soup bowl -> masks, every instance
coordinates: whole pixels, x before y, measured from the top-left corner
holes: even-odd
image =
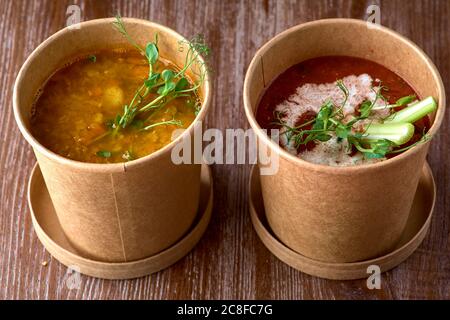
[[[267,136],[258,123],[255,116],[260,98],[266,87],[279,75],[290,67],[308,59],[324,56],[349,56],[367,59],[387,67],[409,83],[421,98],[433,96],[438,103],[438,109],[430,117],[432,125],[429,131],[430,136],[435,135],[442,122],[445,108],[445,93],[442,80],[436,68],[423,51],[410,41],[397,33],[384,27],[369,25],[365,21],[350,19],[325,19],[302,24],[283,32],[265,44],[255,55],[248,68],[244,85],[244,105],[247,118],[257,137],[258,143],[278,157],[278,171],[271,175],[261,175],[262,194],[268,222],[275,235],[288,247],[310,258],[328,262],[355,262],[380,256],[392,250],[398,242],[406,224],[430,142],[426,141],[393,158],[375,163],[344,167],[335,167],[309,163],[287,152]]]
[[[81,23],[78,28],[65,28],[53,35],[36,48],[23,65],[16,80],[13,99],[15,119],[24,137],[33,148],[61,226],[68,240],[78,252],[85,257],[108,262],[121,262],[137,260],[157,253],[176,243],[188,230],[196,217],[199,201],[201,164],[174,164],[171,159],[171,151],[177,143],[193,133],[194,127],[203,121],[210,106],[211,88],[207,77],[199,91],[202,107],[194,122],[176,139],[154,153],[133,161],[111,164],[97,164],[74,161],[63,157],[45,148],[30,132],[30,118],[33,113],[33,104],[41,87],[53,73],[77,57],[101,49],[129,46],[124,38],[112,25],[113,19],[100,19]],[[144,20],[124,18],[124,22],[131,37],[141,46],[152,40],[157,32],[159,38],[158,45],[161,56],[180,66],[184,64],[184,55],[180,51],[182,36],[167,27]],[[197,71],[189,75],[196,81]],[[205,68],[202,63],[198,68]]]

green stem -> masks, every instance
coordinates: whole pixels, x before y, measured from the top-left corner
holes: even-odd
[[[166,95],[162,95],[153,100],[149,103],[138,110],[139,113],[141,113],[145,112],[149,110],[153,107],[159,102],[166,97]]]
[[[134,103],[137,97],[140,96],[140,92],[142,91],[145,86],[145,84],[143,84],[136,92],[131,102],[130,103],[129,107],[132,108],[133,108]]]
[[[100,135],[95,138],[90,142],[89,141],[88,146],[99,141],[108,136],[112,133],[110,130],[109,130],[104,133]]]
[[[387,153],[392,154],[401,153],[412,148],[413,147],[422,143],[430,139],[431,138],[427,135],[424,135],[421,139],[414,143],[410,145],[403,148],[393,150]]]
[[[141,129],[141,131],[143,131],[148,130],[157,126],[164,125],[175,125],[180,126],[182,125],[181,121],[173,119],[174,120],[164,121],[160,122],[149,125]]]
[[[382,105],[373,107],[372,110],[382,110],[389,109],[393,108],[400,107],[399,105],[395,104],[391,104],[387,105]]]
[[[407,107],[393,114],[383,121],[385,124],[396,123],[413,123],[427,115],[433,112],[437,109],[437,104],[433,97],[431,96],[421,101]]]
[[[384,139],[391,141],[397,145],[401,145],[406,143],[412,138],[415,129],[413,124],[408,123],[394,123],[390,124],[371,124],[365,127],[365,132],[362,138],[362,140],[370,141]]]

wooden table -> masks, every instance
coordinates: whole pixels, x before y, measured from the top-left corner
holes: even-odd
[[[247,128],[242,101],[242,88],[246,68],[256,50],[274,35],[294,25],[315,19],[335,17],[365,18],[367,6],[373,1],[120,1],[82,1],[62,0],[26,1],[0,0],[0,126],[0,178],[0,299],[220,299],[391,299],[450,298],[450,220],[449,211],[450,201],[449,138],[450,130],[448,113],[440,132],[431,146],[429,161],[434,173],[438,189],[438,198],[430,233],[417,251],[403,264],[382,276],[381,290],[367,290],[366,281],[328,281],[312,277],[292,269],[275,258],[258,239],[249,218],[247,199],[248,165],[213,165],[215,196],[213,216],[209,229],[196,248],[186,257],[168,269],[150,276],[130,281],[108,281],[81,276],[81,288],[69,290],[66,284],[67,269],[48,254],[38,240],[33,230],[26,198],[28,177],[35,160],[32,150],[19,133],[12,114],[12,90],[14,81],[21,65],[34,48],[47,37],[65,26],[67,6],[75,3],[81,7],[82,20],[109,17],[119,12],[124,16],[148,19],[168,26],[187,36],[203,32],[213,51],[211,65],[214,72],[214,92],[213,107],[207,119],[208,126],[219,128]],[[381,23],[410,38],[426,51],[440,70],[446,86],[450,89],[450,0],[409,1],[381,1]]]

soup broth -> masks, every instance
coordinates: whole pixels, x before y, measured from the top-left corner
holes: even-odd
[[[187,128],[195,119],[199,98],[194,90],[167,102],[162,106],[137,116],[131,125],[112,134],[111,127],[118,114],[123,113],[124,105],[128,104],[135,94],[137,89],[148,76],[149,66],[145,57],[135,50],[110,49],[97,52],[93,55],[80,58],[53,74],[43,87],[35,103],[31,120],[31,131],[40,143],[52,151],[64,157],[82,162],[103,163],[123,162],[146,156],[170,143],[173,131],[180,128]],[[154,71],[160,72],[168,67],[175,68],[171,62],[160,58],[154,66]],[[150,93],[145,99],[149,101],[158,97],[156,93]],[[144,130],[147,126],[168,121],[169,124],[156,126]],[[170,124],[176,118],[177,124]]]
[[[308,60],[293,66],[276,78],[267,88],[260,100],[256,115],[257,120],[261,127],[267,129],[280,129],[280,146],[289,152],[307,161],[319,164],[342,166],[376,162],[392,157],[399,153],[390,153],[381,158],[366,158],[353,146],[347,144],[345,140],[331,133],[331,139],[322,142],[319,138],[308,141],[307,137],[313,128],[314,122],[321,107],[326,101],[331,101],[342,113],[341,120],[344,124],[359,116],[362,104],[369,99],[375,102],[376,111],[372,111],[369,117],[361,121],[361,124],[380,123],[392,113],[401,110],[404,106],[393,108],[383,108],[406,96],[416,96],[415,100],[419,99],[411,86],[395,73],[376,63],[360,58],[341,56],[326,56]],[[414,123],[415,131],[411,140],[404,144],[391,148],[400,150],[419,141],[431,125],[427,116]],[[306,133],[301,138],[303,143],[297,144],[288,139],[289,130],[301,127]],[[383,88],[381,97],[376,101],[376,88]],[[344,90],[348,90],[348,99],[344,95]],[[337,86],[338,80],[342,87]]]

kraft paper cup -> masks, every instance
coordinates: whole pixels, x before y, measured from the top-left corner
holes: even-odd
[[[369,27],[364,21],[349,19],[329,19],[310,22],[289,29],[269,41],[256,53],[247,71],[244,86],[244,106],[249,123],[256,132],[258,142],[279,156],[279,170],[275,175],[261,175],[262,194],[268,222],[275,235],[290,248],[310,258],[328,262],[354,262],[381,256],[394,248],[400,238],[408,217],[430,142],[421,144],[391,159],[378,163],[347,167],[333,167],[309,163],[288,153],[269,138],[261,129],[255,118],[255,114],[261,94],[274,79],[289,67],[308,59],[321,56],[342,55],[364,58],[378,63],[397,73],[413,87],[420,97],[434,96],[438,103],[438,110],[431,117],[433,124],[429,133],[435,135],[442,122],[445,108],[445,92],[441,78],[436,68],[423,51],[410,41],[393,31],[383,27]]]
[[[171,151],[176,144],[188,135],[192,135],[195,125],[204,120],[210,104],[211,90],[209,80],[205,81],[201,89],[202,108],[193,124],[179,137],[161,149],[145,157],[125,163],[109,164],[97,164],[78,162],[61,157],[42,146],[30,133],[29,122],[36,94],[51,74],[76,57],[102,48],[126,46],[127,42],[119,32],[112,27],[113,19],[100,19],[81,23],[79,29],[65,28],[44,41],[28,58],[20,71],[15,84],[13,101],[16,121],[24,137],[33,148],[62,228],[71,244],[85,257],[108,262],[127,262],[151,256],[167,248],[178,241],[189,229],[196,215],[199,201],[201,164],[189,164],[175,165],[171,160]],[[156,32],[159,36],[158,43],[161,55],[180,66],[184,61],[185,54],[179,51],[180,46],[179,42],[183,37],[169,28],[143,20],[124,18],[124,22],[130,35],[141,45],[153,40]]]

